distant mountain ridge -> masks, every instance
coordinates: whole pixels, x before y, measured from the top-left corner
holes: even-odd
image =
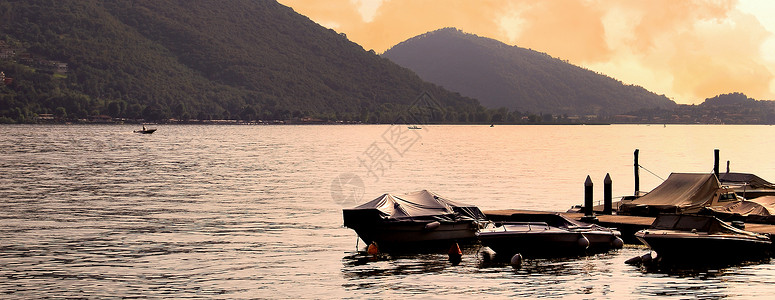
[[[676,103],[664,96],[652,93],[639,86],[626,85],[615,79],[578,67],[536,51],[508,45],[493,39],[481,37],[452,28],[444,28],[411,38],[387,50],[382,56],[414,71],[422,78],[463,95],[478,99],[484,106],[491,108],[505,107],[512,110],[560,114],[591,114],[610,115],[651,108],[672,109],[676,107]]]
[[[428,92],[449,112],[475,111],[480,107],[477,101],[423,81],[414,73],[351,42],[345,36],[318,24],[273,0],[143,0],[121,1],[77,0],[0,0],[0,40],[6,45],[0,57],[0,71],[13,80],[0,85],[0,122],[29,122],[41,114],[55,114],[62,119],[83,119],[97,114],[118,118],[143,118],[147,120],[182,119],[286,119],[309,117],[331,120],[360,120],[366,122],[391,122],[421,94]],[[67,65],[67,73],[53,74],[25,61],[50,61]]]

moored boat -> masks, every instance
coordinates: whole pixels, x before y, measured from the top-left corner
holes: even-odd
[[[672,173],[665,181],[648,193],[644,195],[619,204],[617,213],[622,215],[655,216],[666,213],[677,214],[688,214],[700,212],[701,208],[720,205],[740,199],[731,188],[721,185],[715,174],[711,173]]]
[[[767,257],[771,252],[772,240],[767,236],[739,229],[712,216],[667,214],[657,216],[650,228],[636,232],[635,236],[652,250],[657,253],[657,257],[661,260],[676,261],[684,262],[689,261],[712,260],[716,261],[725,259],[742,260],[761,258]]]
[[[728,172],[719,174],[719,180],[722,184],[731,188],[739,195],[746,199],[751,199],[764,196],[775,196],[775,184],[772,183],[756,175],[748,173],[737,173],[726,171]]]
[[[475,206],[452,201],[426,190],[414,192],[403,194],[384,194],[369,202],[350,209],[343,209],[344,226],[353,229],[364,242],[368,244],[375,242],[381,251],[401,252],[406,251],[419,251],[439,249],[447,249],[456,242],[476,242],[475,234],[481,224],[486,221],[485,215]]]
[[[506,259],[518,253],[526,257],[543,257],[572,256],[603,252],[624,246],[619,231],[597,225],[576,221],[556,213],[526,213],[512,215],[510,221],[498,222],[479,231],[477,235],[482,245],[491,248],[500,259]]]

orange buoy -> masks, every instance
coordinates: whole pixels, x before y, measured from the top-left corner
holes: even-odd
[[[367,249],[367,253],[370,255],[375,255],[379,254],[379,250],[377,245],[376,242],[372,242],[368,247]]]
[[[458,244],[459,243],[454,243],[450,248],[448,252],[449,260],[451,262],[455,265],[459,264],[462,260],[462,252]]]
[[[448,253],[451,256],[462,256],[462,252],[458,244],[459,243],[454,243],[449,250]]]

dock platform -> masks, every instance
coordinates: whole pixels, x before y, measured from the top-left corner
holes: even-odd
[[[655,219],[654,217],[633,216],[625,215],[596,215],[597,220],[596,224],[607,227],[619,230],[622,234],[622,239],[627,243],[640,244],[634,237],[634,233],[640,230],[649,228]],[[554,213],[558,212],[510,209],[504,210],[492,210],[483,212],[490,220],[497,221],[509,221],[513,214],[529,214],[533,213],[537,214]],[[745,230],[762,234],[768,234],[775,237],[775,225],[766,224],[746,223]],[[580,221],[584,215],[583,213],[564,213],[558,213],[574,220]]]

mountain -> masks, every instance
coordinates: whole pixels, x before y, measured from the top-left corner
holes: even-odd
[[[153,120],[174,119],[288,119],[306,117],[373,122],[390,122],[409,108],[420,95],[430,95],[450,114],[481,109],[478,102],[422,80],[414,73],[348,40],[344,35],[323,27],[273,0],[143,0],[121,1],[79,0],[0,0],[0,69],[8,79],[0,87],[0,120],[7,122],[30,122],[38,115],[53,114],[62,119],[81,119],[96,115]]]
[[[539,112],[557,114],[588,114],[611,115],[647,108],[673,109],[677,104],[665,96],[652,93],[639,86],[626,85],[612,78],[581,68],[539,52],[505,44],[495,40],[465,33],[454,28],[445,28],[414,37],[396,45],[381,55],[414,71],[422,78],[464,95],[478,99],[485,106],[491,108],[503,107],[520,111]]]

